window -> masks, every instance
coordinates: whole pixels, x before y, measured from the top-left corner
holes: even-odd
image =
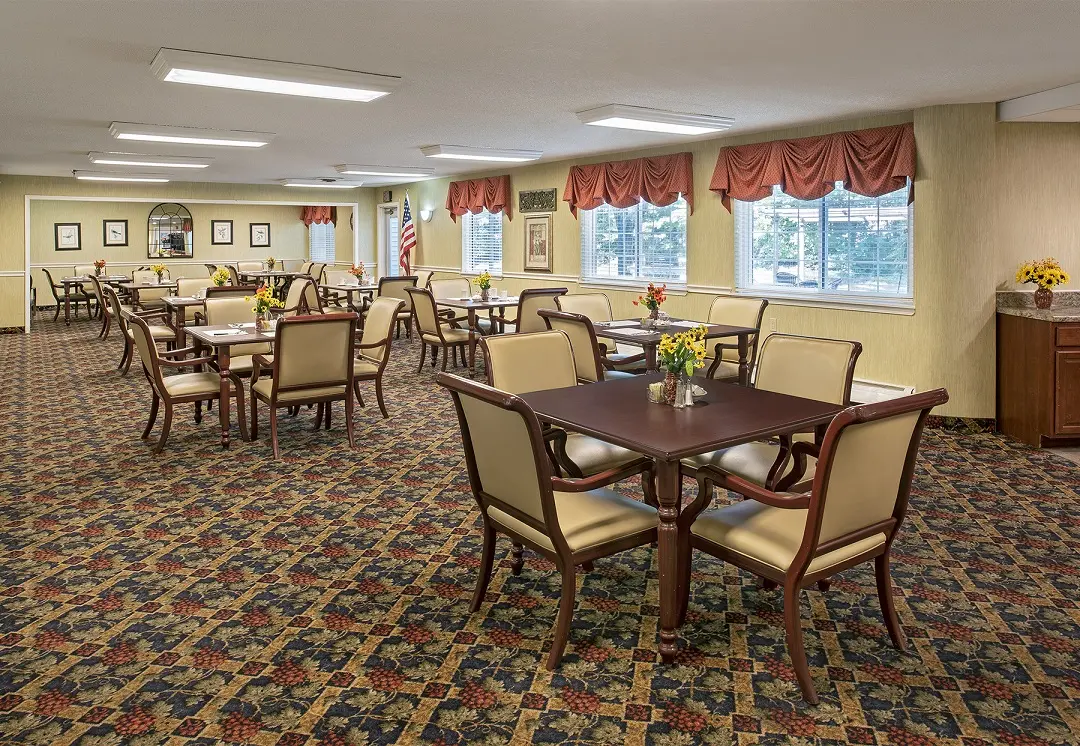
[[[335,227],[332,221],[324,224],[312,223],[309,227],[309,257],[311,261],[326,263],[332,265],[336,260],[335,237]]]
[[[682,198],[671,205],[661,208],[646,202],[625,208],[616,208],[606,204],[592,210],[581,212],[582,281],[638,284],[655,281],[675,285],[685,285],[687,248],[686,238],[687,206]]]
[[[795,199],[774,188],[772,195],[760,201],[735,203],[736,287],[755,291],[774,290],[896,299],[911,298],[912,209],[907,203],[907,188],[876,198],[860,196],[838,187],[821,199],[809,201]]]
[[[486,270],[496,276],[502,275],[502,244],[503,228],[502,213],[491,213],[486,208],[479,214],[466,213],[462,217],[462,273],[473,274]]]

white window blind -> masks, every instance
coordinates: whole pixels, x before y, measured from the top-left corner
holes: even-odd
[[[323,224],[312,223],[309,227],[309,259],[314,262],[322,262],[332,265],[336,259],[335,236],[335,225],[331,222]]]
[[[486,209],[477,214],[467,213],[462,216],[462,272],[470,274],[477,273],[485,270],[497,276],[502,274],[502,234],[502,213],[490,213]]]
[[[644,202],[623,209],[605,205],[580,213],[581,233],[581,274],[583,282],[610,282],[637,285],[649,282],[663,282],[671,286],[685,285],[687,250],[686,234],[687,206],[681,198],[670,206],[660,207]]]
[[[799,200],[785,194],[775,187],[771,196],[758,202],[735,202],[736,280],[737,288],[755,291],[778,290],[804,294],[896,299],[911,298],[912,208],[907,204],[907,188],[879,197],[866,197],[846,191],[839,184],[833,192],[818,200]]]

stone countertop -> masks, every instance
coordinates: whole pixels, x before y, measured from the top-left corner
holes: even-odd
[[[999,290],[996,294],[996,305],[998,313],[1060,323],[1080,323],[1080,290],[1069,290],[1055,291],[1052,307],[1046,310],[1036,309],[1034,302],[1034,291],[1014,290]]]

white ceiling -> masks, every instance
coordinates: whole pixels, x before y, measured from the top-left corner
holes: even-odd
[[[546,0],[450,0],[381,2],[372,0],[0,0],[0,172],[59,176],[90,167],[86,152],[104,150],[215,156],[212,167],[177,179],[257,183],[335,175],[336,163],[435,167],[440,175],[487,169],[484,164],[458,164],[422,158],[419,146],[444,144],[544,150],[546,160],[677,142],[668,136],[583,126],[574,112],[612,102],[736,118],[735,133],[946,103],[996,101],[1080,81],[1080,3],[1055,0],[788,0]],[[149,64],[162,47],[316,64],[403,77],[399,90],[373,103],[346,103],[167,84],[154,79]],[[254,153],[176,146],[120,146],[106,131],[112,121],[275,132],[272,144]]]

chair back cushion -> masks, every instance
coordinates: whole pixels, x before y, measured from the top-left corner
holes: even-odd
[[[837,404],[848,404],[854,365],[862,346],[855,342],[777,334],[773,334],[766,338],[761,347],[755,384],[756,388]]]
[[[760,328],[762,315],[768,302],[763,299],[723,296],[715,298],[710,308],[708,318],[708,323],[743,327]],[[737,362],[739,358],[737,349],[722,349],[721,360]],[[712,357],[713,346],[708,345],[709,357]],[[733,342],[729,339],[720,341]]]
[[[567,335],[571,345],[578,377],[582,380],[592,382],[603,380],[603,370],[595,340],[595,334],[590,320],[582,314],[573,314],[560,312],[556,315],[545,315],[549,313],[545,308],[544,317],[550,329],[560,331]]]
[[[556,302],[559,309],[566,312],[584,315],[593,323],[609,321],[613,320],[610,300],[605,293],[583,293],[581,294],[568,294],[558,297]]]
[[[402,305],[398,298],[381,297],[374,300],[369,307],[361,342],[364,345],[382,343],[380,347],[366,348],[360,351],[363,356],[377,361],[382,362],[387,353],[397,314]]]
[[[254,323],[255,315],[252,305],[254,301],[243,297],[216,297],[205,300],[206,317],[208,326],[218,326],[236,323]],[[237,345],[230,347],[230,355],[235,356],[261,354],[269,353],[272,348],[270,343],[257,343],[255,344]]]
[[[228,271],[230,276],[230,284],[236,286],[241,285],[238,275],[237,269],[232,265],[226,265]]]
[[[284,316],[292,316],[302,313],[316,314],[321,313],[321,305],[317,296],[317,289],[310,277],[295,277],[290,284],[284,301],[285,305]],[[308,308],[298,310],[302,300]]]
[[[566,334],[559,331],[544,331],[535,333],[490,336],[482,340],[487,364],[489,384],[497,389],[514,394],[577,386],[577,374],[572,347]]]
[[[429,284],[429,288],[434,298],[438,299],[457,298],[469,297],[471,293],[470,281],[465,278],[432,279]]]
[[[122,333],[126,335],[129,325],[121,310],[122,306],[116,291],[111,285],[103,285],[101,288],[112,315],[118,322]]]
[[[353,337],[357,317],[355,313],[339,313],[314,316],[295,316],[279,320],[276,332],[274,389],[318,388],[350,383],[354,348]]]
[[[258,288],[256,285],[228,285],[220,287],[208,285],[206,294],[207,298],[245,297],[249,296],[253,296]]]
[[[529,333],[547,330],[547,326],[543,319],[536,312],[542,308],[557,309],[556,297],[566,294],[566,288],[531,288],[523,291],[520,296],[516,333]]]
[[[322,282],[323,275],[326,267],[326,263],[320,262],[313,262],[307,273],[317,282]]]
[[[384,277],[379,280],[378,297],[390,297],[397,298],[404,301],[405,305],[402,310],[408,312],[412,310],[412,299],[405,290],[406,287],[415,287],[417,283],[415,276],[405,276],[401,277]]]
[[[95,267],[92,265],[74,265],[74,276],[94,276],[95,272]]]
[[[132,274],[134,283],[139,284],[152,284],[156,282],[157,278],[157,274],[149,270],[135,270]],[[170,278],[170,274],[167,269],[163,274],[163,279],[167,280]]]
[[[264,263],[261,261],[242,261],[237,263],[238,271],[241,272],[259,272],[264,270]]]
[[[441,336],[439,319],[432,291],[422,288],[406,287],[406,292],[410,297],[419,329],[421,334]],[[385,299],[381,296],[376,302]],[[369,309],[369,319],[371,312]]]
[[[99,304],[104,306],[106,302],[103,295],[102,284],[98,278],[92,274],[90,276],[94,294]]]
[[[301,264],[299,271],[304,274],[309,274],[312,267],[313,263],[312,261],[306,261]]]
[[[430,270],[420,270],[415,273],[417,278],[417,287],[426,288],[428,287],[434,272]]]
[[[177,278],[177,294],[181,297],[190,297],[212,285],[212,282],[207,278]]]
[[[128,325],[134,339],[134,344],[146,373],[152,382],[157,385],[158,391],[164,391],[164,387],[161,383],[160,369],[157,362],[158,354],[153,338],[145,321],[137,317],[130,317]]]
[[[353,282],[354,276],[349,272],[345,270],[329,270],[324,272],[325,284],[330,285],[354,284]]]

